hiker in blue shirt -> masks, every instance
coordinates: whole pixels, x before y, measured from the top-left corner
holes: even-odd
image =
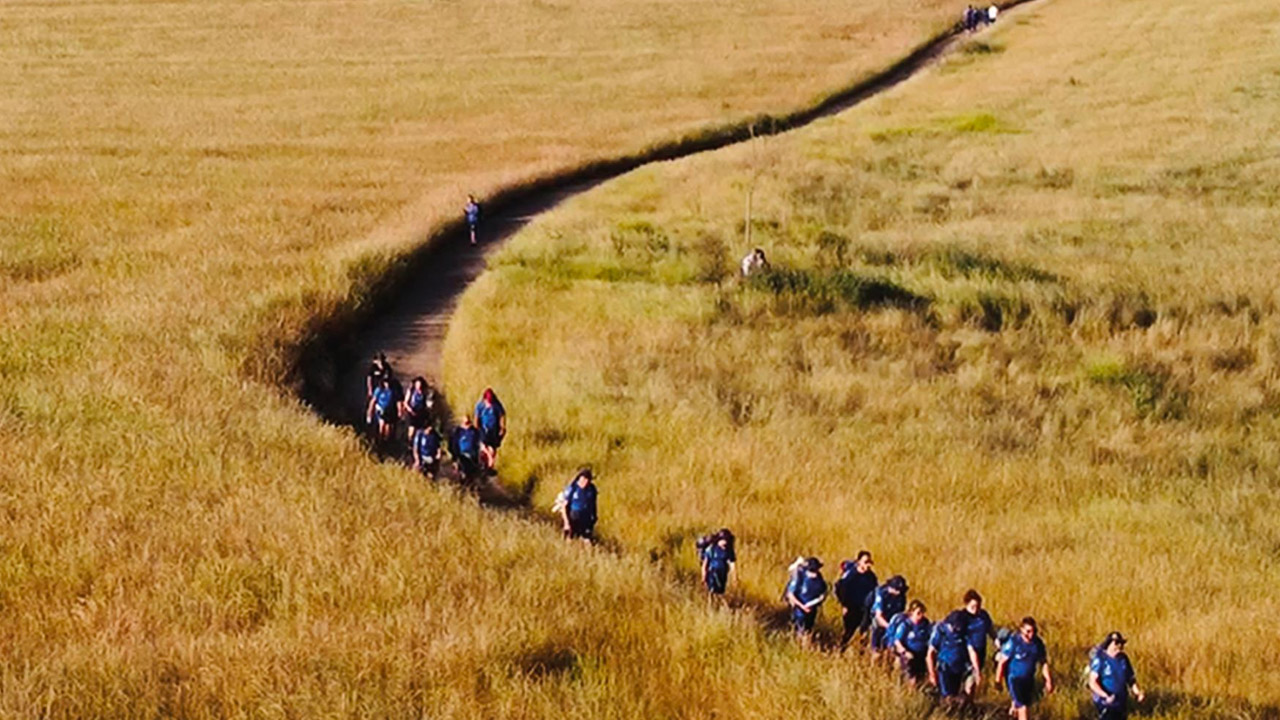
[[[1090,657],[1088,686],[1100,720],[1126,720],[1128,716],[1130,691],[1135,701],[1142,702],[1145,698],[1145,694],[1137,682],[1134,670],[1125,651],[1126,640],[1120,632],[1114,631],[1107,635],[1102,644],[1095,648]]]
[[[969,628],[972,621],[970,613],[963,609],[957,609],[948,614],[944,620],[934,625],[927,660],[930,684],[938,688],[944,703],[953,704],[963,704],[968,698],[968,689],[964,680],[972,668],[975,685],[981,680],[980,661],[969,636]]]
[[[389,377],[384,375],[379,379],[379,384],[374,390],[370,399],[366,414],[369,424],[374,425],[378,436],[382,440],[388,440],[394,432],[397,415],[397,399]]]
[[[433,404],[433,394],[427,385],[425,378],[419,376],[414,379],[401,404],[401,414],[405,418],[408,429],[408,437],[411,447],[417,432],[429,424],[430,420],[430,410]]]
[[[905,579],[900,575],[894,575],[874,591],[869,611],[871,615],[871,629],[869,635],[869,643],[872,661],[876,661],[889,646],[886,633],[890,619],[895,615],[904,611],[907,604],[907,592],[909,588]]]
[[[965,693],[971,696],[975,694],[981,683],[981,672],[985,666],[988,639],[995,639],[997,631],[989,614],[983,607],[983,598],[975,589],[969,589],[963,597],[964,606],[969,622],[967,632],[968,644],[975,650],[976,660],[971,668],[972,673],[965,681]]]
[[[917,687],[927,674],[927,657],[932,626],[926,615],[926,609],[924,603],[917,599],[910,602],[906,611],[895,616],[891,621],[887,632],[889,645],[896,653],[903,679],[912,687]]]
[[[481,209],[474,195],[469,195],[468,200],[464,208],[464,215],[469,229],[470,241],[470,245],[475,245],[477,241],[476,238],[477,228],[480,217]]]
[[[714,535],[701,553],[701,572],[702,580],[710,594],[714,596],[721,596],[725,594],[731,573],[736,562],[736,553],[734,547],[734,536],[728,528],[724,528]]]
[[[413,453],[413,469],[420,472],[428,478],[433,479],[437,476],[442,449],[441,438],[432,424],[427,424],[424,428],[418,431],[411,441]]]
[[[845,649],[855,633],[869,629],[869,609],[866,604],[866,600],[875,590],[878,584],[877,576],[871,568],[874,565],[870,551],[861,550],[853,562],[845,561],[841,563],[842,574],[834,585],[835,595],[841,606],[843,629],[841,640],[841,651]]]
[[[566,538],[571,539],[581,538],[589,543],[594,542],[594,530],[597,520],[597,502],[598,490],[593,481],[593,471],[588,468],[582,468],[562,493],[561,515],[563,522],[563,531]]]
[[[816,557],[809,557],[804,562],[788,586],[786,598],[791,609],[791,620],[797,634],[805,645],[809,644],[813,627],[822,604],[826,599],[828,587],[820,572],[823,563]]]
[[[1038,666],[1043,666],[1044,694],[1052,694],[1054,685],[1046,648],[1040,637],[1035,619],[1031,617],[1026,617],[1021,620],[1018,632],[1009,637],[1002,646],[996,672],[997,684],[1007,679],[1007,688],[1011,698],[1010,715],[1017,720],[1027,720],[1029,706],[1037,700],[1036,671]]]
[[[449,449],[459,473],[459,478],[464,482],[470,482],[478,477],[480,470],[480,434],[478,429],[474,427],[469,416],[464,416],[460,425],[455,427],[451,436]]]
[[[505,408],[496,396],[492,388],[486,388],[475,407],[476,422],[481,434],[481,459],[482,465],[486,470],[490,470],[494,467],[498,450],[501,445],[506,433],[506,417]]]

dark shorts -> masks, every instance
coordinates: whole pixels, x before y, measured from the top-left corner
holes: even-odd
[[[425,409],[415,411],[411,410],[405,414],[407,423],[410,427],[417,428],[424,428],[428,423],[429,415]]]
[[[1035,703],[1038,698],[1038,690],[1035,676],[1025,676],[1019,677],[1009,676],[1007,680],[1007,687],[1014,707],[1027,707]]]
[[[594,530],[595,520],[587,516],[582,516],[569,513],[569,520],[570,530],[569,534],[570,538],[585,538],[590,540],[594,540]]]
[[[708,568],[705,584],[710,593],[720,595],[726,593],[728,574],[728,568],[722,569]]]
[[[398,419],[398,414],[396,408],[390,407],[385,409],[375,408],[374,414],[378,421],[385,423],[395,423]]]
[[[434,476],[438,474],[439,468],[439,459],[432,459],[421,462],[419,469],[419,472],[425,476]]]
[[[482,440],[483,444],[491,448],[497,449],[501,446],[503,438],[500,429],[496,428],[491,430],[486,429],[482,431],[483,438]]]
[[[455,464],[457,465],[459,472],[466,476],[470,476],[478,474],[480,469],[479,459],[464,455],[460,455],[455,460]]]
[[[958,696],[963,693],[965,679],[971,669],[966,665],[958,667],[938,666],[938,684],[940,695],[945,698]]]
[[[1126,704],[1106,705],[1095,700],[1095,707],[1098,712],[1098,716],[1099,720],[1127,720],[1128,714],[1128,709]]]
[[[808,632],[812,630],[815,624],[817,613],[816,609],[807,613],[799,609],[792,607],[792,624],[797,632]]]
[[[902,674],[904,679],[920,681],[926,678],[927,674],[927,662],[925,653],[914,653],[910,659],[907,659],[905,655],[900,656]]]

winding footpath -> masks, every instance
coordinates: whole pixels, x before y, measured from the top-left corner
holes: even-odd
[[[466,226],[459,220],[441,229],[409,262],[409,267],[385,293],[354,333],[339,333],[319,339],[320,351],[302,359],[302,398],[326,419],[339,425],[360,426],[365,409],[364,374],[371,356],[382,351],[405,379],[422,374],[433,387],[440,388],[443,378],[443,344],[452,315],[463,292],[485,269],[487,256],[537,216],[553,209],[566,200],[644,165],[687,157],[760,137],[791,131],[853,107],[900,84],[932,64],[958,45],[967,33],[958,25],[925,43],[892,66],[809,107],[787,115],[758,118],[652,148],[632,156],[596,162],[486,199],[479,245],[469,245]],[[1015,0],[999,5],[1002,12],[1036,0]]]

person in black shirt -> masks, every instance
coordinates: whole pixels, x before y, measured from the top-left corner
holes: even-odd
[[[869,625],[867,598],[878,587],[878,579],[872,568],[874,563],[870,552],[862,549],[853,562],[844,561],[841,565],[842,573],[834,587],[836,597],[842,608],[843,630],[841,641],[841,649],[846,648],[851,639],[857,632],[866,630]]]

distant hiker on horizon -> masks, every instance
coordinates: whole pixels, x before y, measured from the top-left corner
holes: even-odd
[[[474,409],[476,422],[481,434],[481,466],[487,471],[491,471],[495,468],[497,454],[506,433],[506,415],[504,407],[497,397],[492,388],[486,388]]]
[[[432,480],[437,478],[442,450],[441,437],[432,424],[428,423],[416,433],[411,441],[411,445],[413,452],[413,469]]]
[[[871,627],[869,635],[869,645],[873,662],[878,660],[883,652],[891,646],[887,636],[887,631],[890,619],[895,615],[904,611],[907,604],[907,594],[909,587],[904,577],[896,575],[891,577],[874,591],[869,611],[871,616]]]
[[[929,642],[929,648],[926,660],[930,684],[937,687],[944,705],[963,706],[969,698],[968,689],[977,686],[981,679],[981,664],[976,650],[970,641],[969,630],[972,621],[970,612],[964,609],[957,609],[948,614],[944,620],[935,624]],[[966,685],[966,678],[972,670],[974,681],[972,686]]]
[[[411,446],[414,440],[415,434],[430,424],[430,412],[434,402],[434,393],[428,386],[424,377],[418,376],[413,381],[401,405],[401,414],[405,418],[408,429],[408,440]]]
[[[374,390],[366,411],[366,417],[369,424],[374,427],[379,439],[383,441],[389,440],[393,436],[397,419],[397,413],[398,401],[392,384],[393,379],[386,374],[379,378],[379,384]]]
[[[1126,639],[1119,631],[1113,631],[1107,635],[1103,642],[1092,651],[1090,656],[1088,684],[1099,720],[1127,720],[1130,694],[1138,702],[1145,700],[1145,693],[1137,682],[1134,670],[1125,651]]]
[[[468,200],[464,208],[464,215],[469,229],[470,245],[477,245],[477,227],[480,219],[481,209],[474,195],[468,195]]]
[[[972,32],[978,27],[978,10],[971,4],[966,7],[966,8],[963,14],[963,26],[966,31]]]
[[[803,644],[807,646],[811,643],[812,630],[821,607],[827,596],[828,587],[820,572],[823,563],[816,557],[809,557],[799,564],[792,575],[786,591],[786,598],[791,610],[791,620],[795,631]]]
[[[1037,622],[1029,616],[1022,619],[1017,632],[1008,638],[1001,649],[996,671],[996,683],[1007,681],[1007,687],[1011,700],[1010,715],[1017,720],[1028,720],[1029,706],[1038,700],[1036,672],[1038,666],[1043,666],[1044,694],[1051,694],[1055,687],[1044,641],[1038,636]]]
[[[595,543],[594,529],[598,518],[598,489],[594,482],[593,471],[589,468],[581,468],[558,498],[556,505],[559,509],[563,523],[563,534],[568,539],[582,539],[589,543]]]
[[[892,618],[886,631],[888,645],[896,654],[903,681],[914,689],[927,677],[927,656],[932,625],[926,615],[926,608],[923,602],[917,599],[911,601],[905,612],[899,613]]]
[[[471,482],[479,476],[481,468],[480,463],[480,448],[481,440],[479,431],[473,424],[470,416],[463,416],[459,425],[455,427],[450,437],[449,450],[459,473],[459,479],[465,482]]]
[[[752,252],[745,256],[741,262],[741,274],[743,278],[747,278],[758,271],[767,270],[769,266],[762,248],[757,247]]]
[[[854,561],[842,561],[841,566],[841,574],[834,586],[835,595],[841,606],[843,628],[840,647],[842,652],[856,633],[868,631],[870,624],[870,615],[867,601],[878,585],[878,579],[872,568],[874,563],[870,551],[861,550]]]
[[[723,528],[699,544],[701,578],[711,597],[723,596],[726,592],[730,577],[736,563],[735,538],[732,532],[727,528]]]

